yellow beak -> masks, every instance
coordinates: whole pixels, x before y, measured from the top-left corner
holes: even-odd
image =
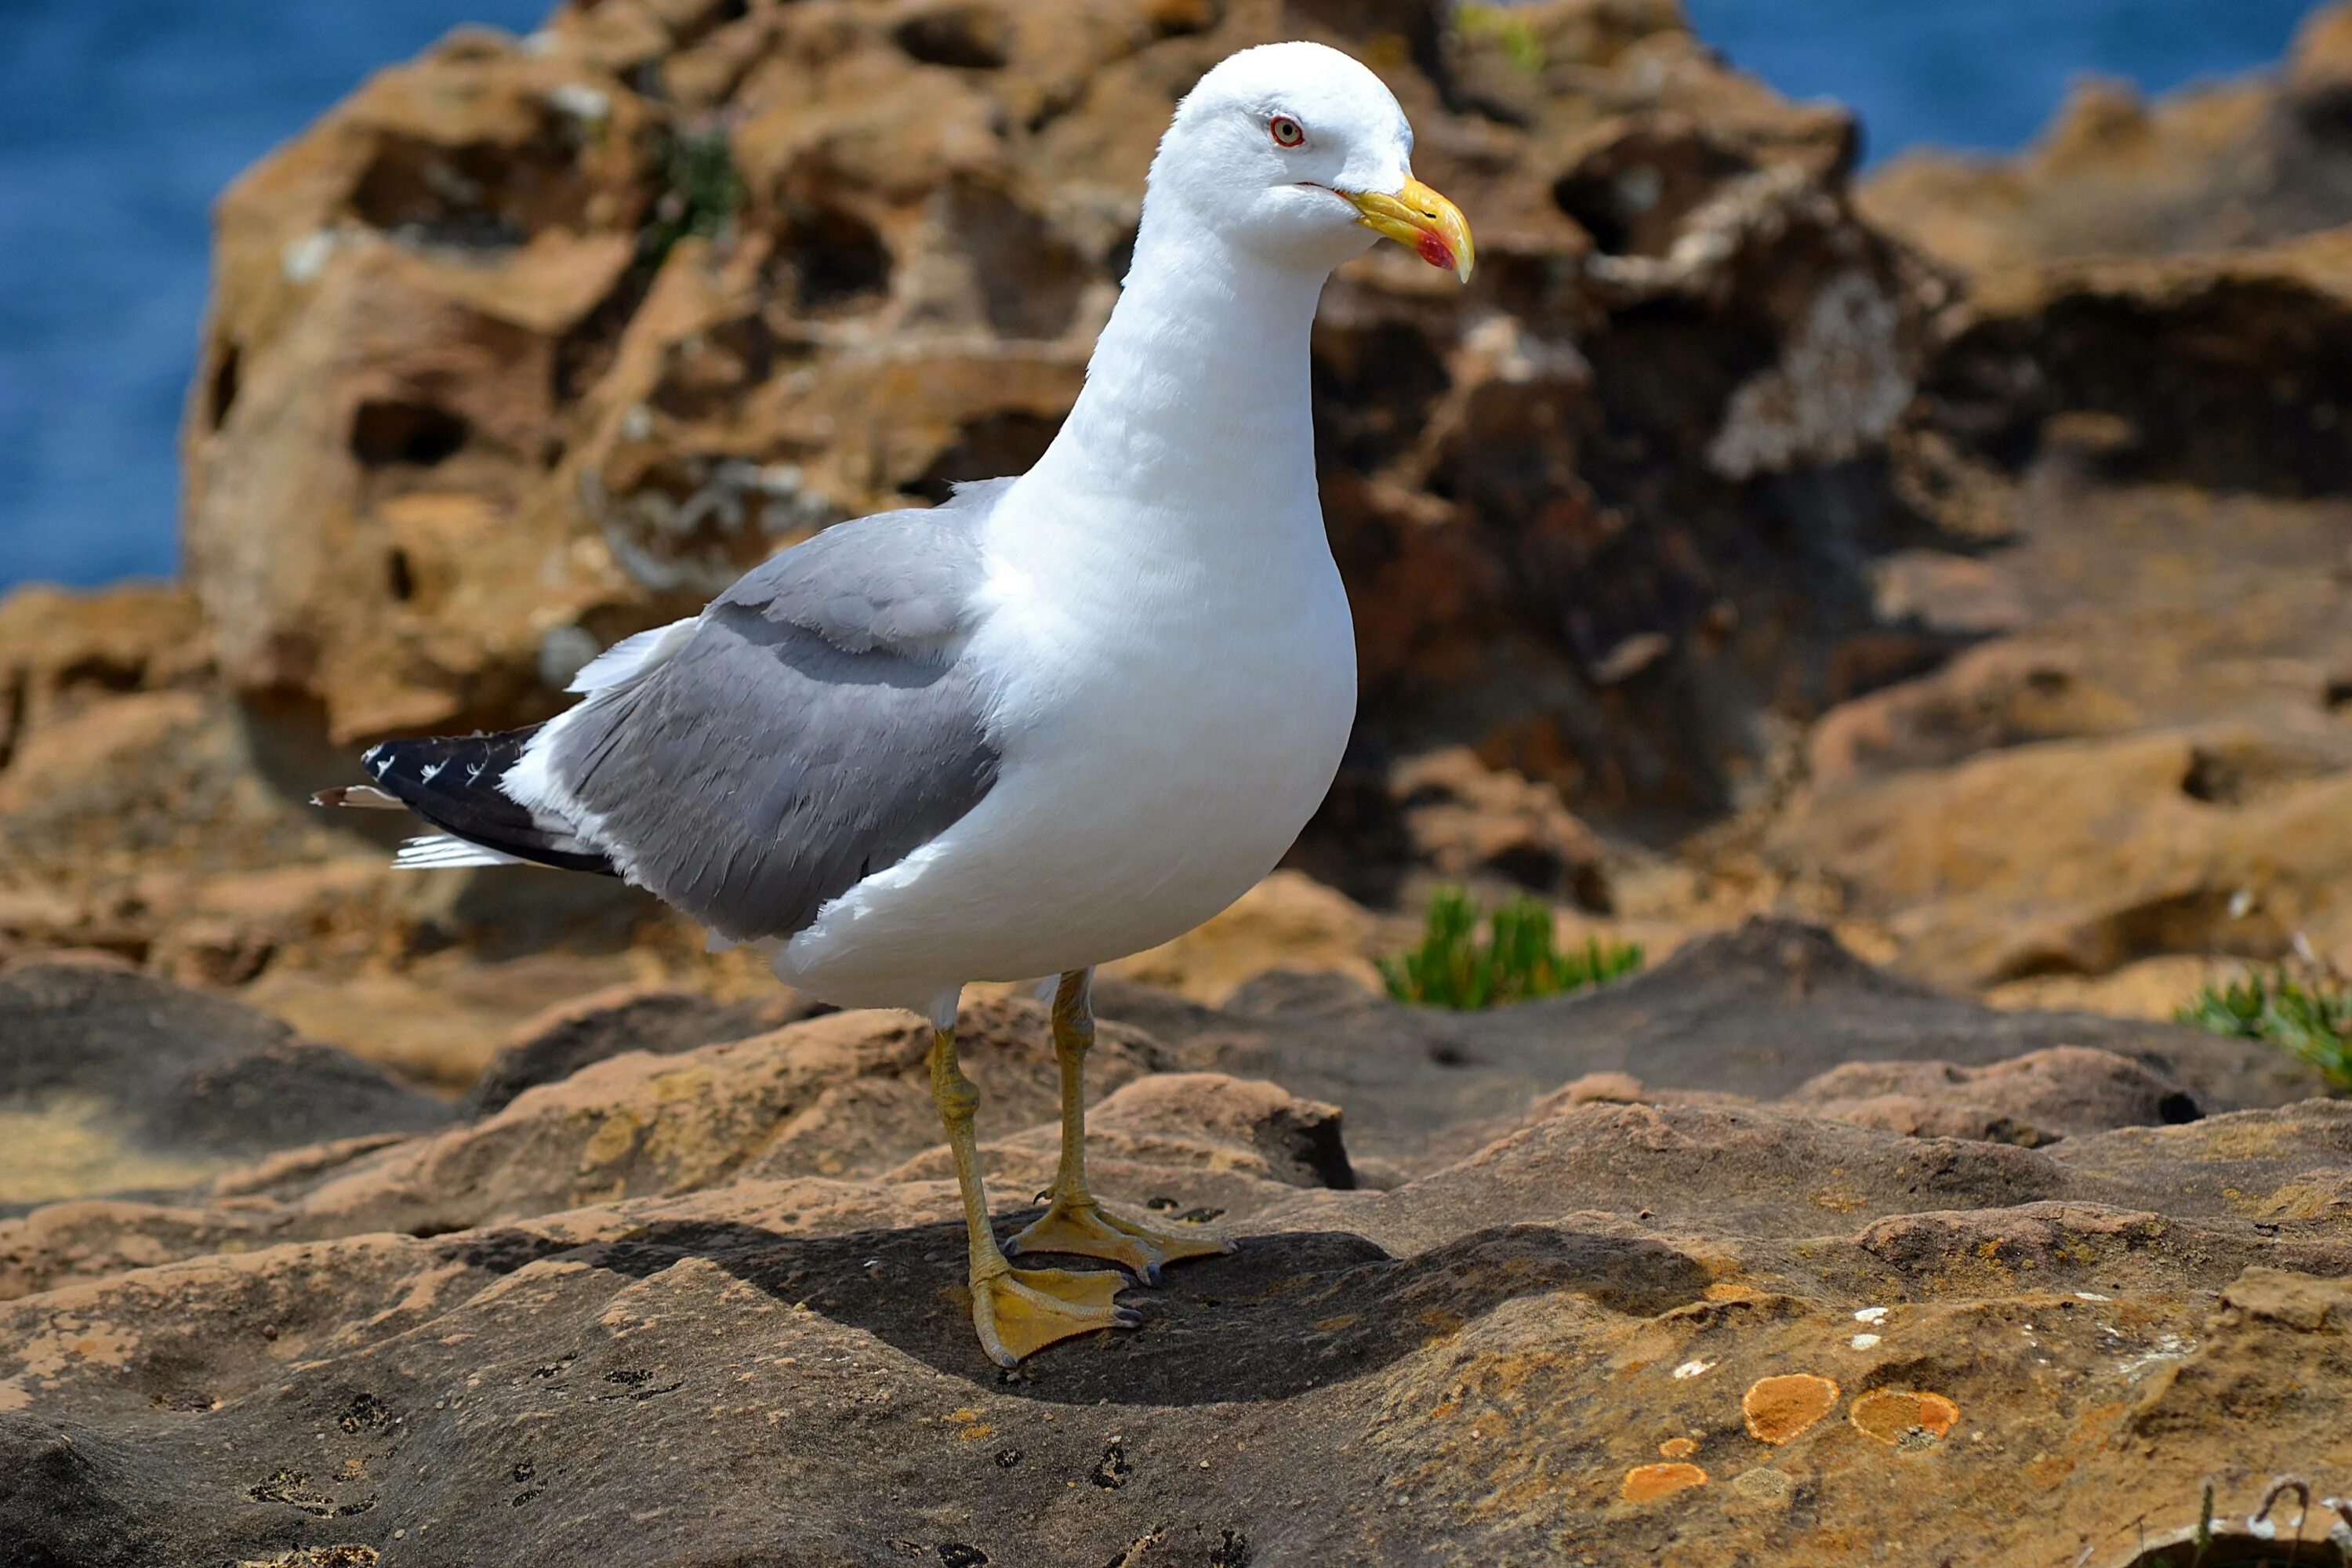
[[[1457,205],[1417,179],[1408,178],[1397,194],[1339,192],[1360,211],[1360,224],[1411,247],[1433,266],[1454,269],[1464,282],[1470,278],[1475,263],[1475,248],[1467,222]]]

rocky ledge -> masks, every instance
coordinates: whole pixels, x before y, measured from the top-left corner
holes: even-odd
[[[501,1059],[501,1093],[422,1131],[386,1128],[247,1159],[179,1191],[47,1205],[0,1222],[0,1532],[8,1563],[1189,1563],[1819,1561],[2119,1563],[2197,1518],[2205,1480],[2238,1533],[2282,1471],[2328,1485],[2352,1459],[2352,1108],[2234,1046],[2169,1026],[1986,1008],[1933,996],[1861,964],[1812,928],[1759,921],[1598,994],[1472,1017],[1407,1013],[1310,976],[1273,975],[1213,1011],[1137,984],[1108,986],[1094,1084],[1096,1172],[1108,1194],[1236,1239],[1232,1255],[1172,1269],[1138,1331],[1064,1343],[1002,1374],[973,1346],[961,1295],[957,1202],[920,1079],[920,1034],[895,1015],[838,1014],[783,1024],[690,997],[625,994],[554,1017]],[[223,1062],[296,1050],[228,1005],[108,970],[24,970],[0,999],[0,1026],[36,1042],[10,1110],[37,1111],[36,1068],[100,1049],[133,998]],[[984,1159],[1009,1223],[1051,1175],[1053,1066],[1037,1003],[998,996],[966,1009],[967,1065],[983,1089]],[[102,1104],[82,1079],[79,1113],[137,1148],[192,1158],[201,1131],[145,1122],[137,1089]]]
[[[2299,951],[2352,968],[2352,476],[2341,434],[2352,408],[2352,5],[2316,11],[2279,71],[2150,103],[2091,87],[2017,160],[1902,160],[1854,183],[1855,126],[1732,70],[1664,0],[1551,0],[1503,11],[1424,0],[568,0],[528,39],[466,31],[375,80],[227,192],[187,442],[186,582],[0,603],[0,1564],[717,1564],[1941,1563],[2102,1568],[2352,1557],[2352,1111],[2273,1051],[2157,1024],[2204,981]],[[954,1199],[904,1020],[814,1010],[625,889],[529,872],[396,878],[370,822],[327,822],[299,804],[384,734],[543,717],[579,661],[833,519],[1024,465],[1059,422],[1125,261],[1148,145],[1169,105],[1220,54],[1282,36],[1326,37],[1376,65],[1415,119],[1420,171],[1473,211],[1485,262],[1470,290],[1375,257],[1336,281],[1313,342],[1321,483],[1366,678],[1358,745],[1293,863],[1216,921],[1105,981],[1095,1166],[1108,1194],[1239,1242],[1145,1293],[1136,1332],[1057,1346],[1000,1377],[966,1330]],[[1363,984],[1435,880],[1551,899],[1562,933],[1642,941],[1663,966],[1593,994],[1467,1017],[1394,1008]],[[1052,1069],[1034,1003],[975,994],[963,1027],[1006,1224],[1049,1172]]]

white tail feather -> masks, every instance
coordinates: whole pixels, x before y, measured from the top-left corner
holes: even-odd
[[[525,859],[444,833],[408,839],[397,853],[393,864],[396,869],[426,869],[529,864]]]

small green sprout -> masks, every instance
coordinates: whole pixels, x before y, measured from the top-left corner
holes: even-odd
[[[714,124],[705,128],[682,130],[669,135],[664,152],[662,186],[638,239],[640,259],[656,266],[678,240],[689,235],[709,238],[720,235],[742,204],[747,189],[734,161],[725,127]]]
[[[2352,987],[2342,976],[2321,971],[2300,976],[2283,965],[2255,972],[2221,987],[2207,985],[2176,1012],[2177,1020],[2227,1037],[2264,1041],[2286,1050],[2313,1066],[2337,1089],[2352,1092]]]
[[[1539,900],[1522,895],[1505,903],[1487,917],[1486,941],[1479,942],[1479,915],[1464,889],[1446,887],[1431,898],[1421,942],[1397,958],[1380,963],[1391,996],[1401,1003],[1468,1011],[1577,991],[1617,979],[1641,969],[1643,955],[1639,945],[1589,939],[1580,948],[1563,952],[1555,944],[1552,911]]]

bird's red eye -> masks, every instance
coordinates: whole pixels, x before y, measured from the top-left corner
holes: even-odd
[[[1286,149],[1299,147],[1306,139],[1305,130],[1297,121],[1286,115],[1276,115],[1269,121],[1269,128],[1273,139],[1277,145]]]

